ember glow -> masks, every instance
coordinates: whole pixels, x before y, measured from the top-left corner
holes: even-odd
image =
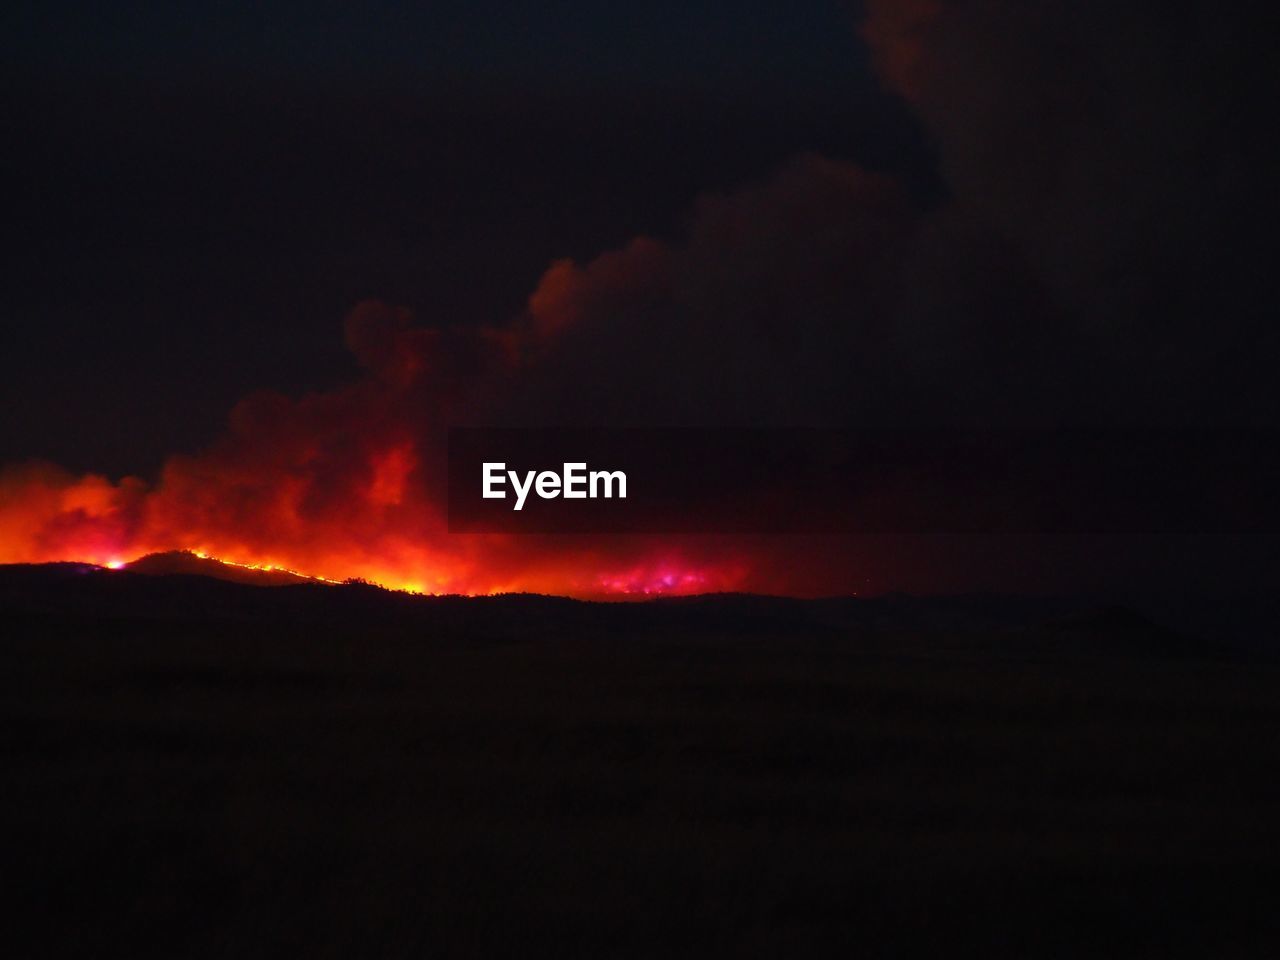
[[[686,595],[727,590],[731,585],[743,583],[747,576],[747,568],[687,568],[675,559],[655,563],[637,565],[625,570],[602,573],[596,580],[597,588],[607,594],[619,594],[631,596]]]

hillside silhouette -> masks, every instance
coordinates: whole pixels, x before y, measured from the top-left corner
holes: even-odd
[[[146,555],[130,562],[125,567],[128,571],[156,576],[173,575],[201,576],[258,586],[287,586],[313,582],[310,578],[290,571],[277,568],[266,569],[227,563],[210,557],[201,556],[189,551],[170,551]]]
[[[421,597],[360,584],[261,586],[195,575],[56,565],[0,567],[0,698],[6,759],[0,791],[9,906],[29,918],[9,956],[77,957],[125,949],[131,957],[416,956],[939,956],[964,947],[984,956],[1265,956],[1280,931],[1270,894],[1280,876],[1274,833],[1278,664],[1090,600],[1003,597],[795,599],[733,595],[598,604],[543,596]]]

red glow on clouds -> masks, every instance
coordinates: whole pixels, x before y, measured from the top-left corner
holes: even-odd
[[[488,594],[513,591],[618,598],[737,590],[805,594],[842,591],[849,571],[811,549],[746,539],[448,534],[446,516],[447,426],[560,426],[588,420],[593,423],[780,422],[788,411],[772,408],[783,392],[758,389],[761,373],[778,359],[775,338],[750,337],[741,320],[740,275],[785,289],[801,314],[828,312],[823,301],[805,301],[810,265],[821,262],[794,238],[812,236],[828,244],[832,230],[854,221],[873,225],[847,245],[850,269],[824,268],[843,283],[876,273],[877,253],[900,233],[897,190],[849,165],[808,157],[786,168],[774,182],[751,186],[739,197],[715,197],[700,207],[689,240],[681,245],[642,238],[583,264],[559,261],[546,272],[521,315],[503,326],[415,324],[405,308],[372,301],[358,304],[345,319],[344,340],[363,373],[348,385],[295,398],[259,392],[234,405],[223,433],[197,454],[171,456],[155,478],[80,476],[45,462],[0,466],[0,563],[76,561],[115,566],[155,552],[196,551],[233,564],[286,569],[329,580],[359,579],[422,593]],[[703,373],[714,367],[716,384],[745,386],[715,393]],[[796,283],[793,265],[801,265],[806,282]],[[765,409],[743,406],[753,396]]]

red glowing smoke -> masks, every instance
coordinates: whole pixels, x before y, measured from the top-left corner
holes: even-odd
[[[584,596],[744,590],[805,594],[910,586],[922,567],[889,544],[831,540],[448,535],[445,522],[445,440],[448,426],[732,426],[1164,422],[1157,414],[1214,411],[1227,422],[1272,403],[1266,376],[1198,377],[1200,358],[1213,355],[1218,370],[1262,371],[1273,352],[1273,311],[1242,312],[1240,334],[1214,340],[1208,323],[1226,304],[1269,303],[1268,273],[1240,223],[1267,222],[1253,211],[1272,162],[1251,147],[1257,124],[1237,107],[1251,75],[1237,70],[1237,39],[1264,36],[1205,0],[1200,19],[1172,18],[1161,5],[934,0],[870,0],[863,31],[885,83],[907,100],[935,144],[947,197],[933,202],[849,163],[808,156],[794,160],[766,182],[700,200],[681,241],[639,239],[586,263],[557,262],[545,273],[521,316],[507,324],[462,328],[377,302],[359,304],[347,318],[344,338],[364,374],[348,386],[295,398],[263,393],[237,403],[224,434],[198,454],[171,457],[154,480],[77,476],[45,463],[0,468],[0,562],[74,560],[116,564],[151,552],[188,549],[240,563],[278,566],[332,579],[358,578],[429,592],[543,591]],[[988,569],[991,557],[956,554],[946,570]],[[1204,269],[1199,251],[1232,251]]]
[[[187,550],[242,564],[279,567],[329,579],[359,578],[414,591],[476,593],[522,590],[589,596],[708,592],[739,589],[810,592],[839,589],[843,574],[816,557],[803,562],[778,558],[778,544],[706,538],[552,537],[447,534],[445,514],[446,428],[457,425],[553,425],[594,420],[601,423],[762,422],[786,416],[797,399],[810,411],[815,398],[759,388],[764,372],[817,358],[832,368],[812,380],[840,380],[845,362],[829,340],[848,326],[829,306],[833,289],[868,286],[911,225],[893,187],[850,166],[810,157],[786,168],[775,181],[702,203],[686,244],[670,245],[643,238],[581,266],[565,260],[552,265],[532,295],[526,313],[506,326],[466,327],[415,324],[408,310],[377,302],[361,303],[345,319],[345,341],[365,373],[349,386],[295,398],[264,392],[245,398],[232,409],[226,431],[200,454],[171,456],[154,482],[75,475],[46,464],[18,465],[0,472],[0,562],[85,561],[110,565],[155,552]],[[787,347],[791,312],[804,312],[815,339]]]
[[[447,534],[443,509],[443,421],[467,401],[483,403],[476,391],[495,388],[540,342],[532,326],[512,331],[440,331],[411,326],[406,312],[371,303],[359,305],[347,320],[347,341],[371,375],[350,387],[294,400],[266,393],[248,398],[234,407],[226,433],[200,455],[170,457],[154,485],[130,476],[116,483],[97,475],[75,476],[55,466],[37,463],[5,468],[0,475],[0,562],[86,561],[114,567],[152,552],[187,550],[239,564],[283,568],[326,579],[360,578],[396,588],[435,593],[486,593],[526,590],[584,596],[700,592],[741,587],[745,569],[719,560],[709,563],[669,545],[589,542],[579,538],[557,545],[552,538]]]
[[[226,433],[199,455],[170,457],[153,485],[132,476],[116,482],[97,475],[76,476],[52,465],[35,463],[5,468],[0,475],[0,562],[86,561],[114,567],[152,552],[187,550],[238,564],[282,568],[325,579],[360,578],[396,588],[431,593],[489,593],[522,590],[590,596],[705,592],[743,587],[747,568],[720,555],[700,556],[696,546],[590,539],[447,534],[443,508],[443,423],[471,405],[478,410],[545,344],[541,320],[504,330],[434,330],[413,326],[406,311],[366,302],[346,319],[347,342],[370,375],[347,388],[293,399],[267,393],[249,397],[234,407]]]

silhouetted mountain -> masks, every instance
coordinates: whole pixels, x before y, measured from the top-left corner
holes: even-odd
[[[1264,658],[1220,657],[1214,645],[1165,629],[1129,610],[1081,600],[986,596],[794,599],[737,594],[600,604],[544,596],[422,597],[360,584],[265,587],[202,576],[59,565],[0,567],[1,816],[9,911],[39,920],[5,941],[12,957],[81,957],[123,943],[137,960],[234,956],[786,956],[1273,956],[1221,946],[1280,943],[1273,838],[1280,666]]]
[[[0,567],[0,613],[63,617],[322,625],[326,630],[397,629],[459,639],[516,641],[548,636],[658,637],[693,645],[818,641],[842,643],[855,650],[912,655],[966,654],[997,658],[1097,656],[1178,657],[1221,656],[1226,648],[1166,628],[1130,610],[1083,599],[986,595],[923,597],[892,595],[874,598],[838,597],[812,600],[743,594],[716,594],[613,603],[591,602],[529,594],[474,597],[414,595],[360,583],[326,584],[285,573],[238,568],[184,553],[147,556],[124,570],[109,570],[80,563]]]
[[[195,575],[259,586],[282,586],[297,585],[316,582],[311,578],[278,568],[266,569],[223,562],[209,557],[201,557],[188,551],[172,551],[149,554],[127,564],[125,570],[150,575]]]

